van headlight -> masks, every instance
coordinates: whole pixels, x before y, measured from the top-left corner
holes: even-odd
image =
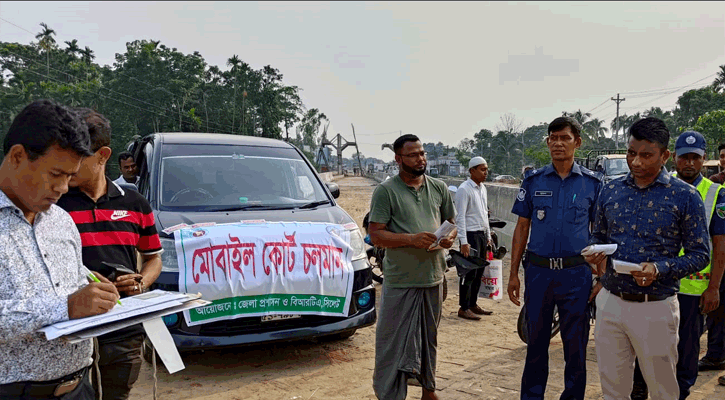
[[[350,243],[352,250],[352,261],[354,261],[366,258],[366,248],[363,236],[359,228],[349,229],[350,237]]]
[[[163,252],[161,255],[162,263],[162,272],[177,272],[179,271],[177,254],[175,244],[175,240],[166,238],[159,238],[162,246]]]

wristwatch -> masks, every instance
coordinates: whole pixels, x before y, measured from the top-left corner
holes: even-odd
[[[148,290],[147,289],[145,284],[142,278],[139,283],[139,284],[140,293],[144,293]]]

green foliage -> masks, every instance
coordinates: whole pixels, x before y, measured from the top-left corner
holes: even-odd
[[[55,31],[42,23],[42,30],[35,38],[39,41],[28,44],[0,42],[0,135],[4,136],[14,116],[29,103],[39,98],[50,98],[67,105],[93,108],[106,116],[112,124],[112,150],[117,153],[125,149],[126,144],[136,136],[144,136],[153,132],[200,131],[260,136],[280,139],[289,136],[289,130],[306,118],[301,125],[307,143],[316,147],[321,121],[328,118],[317,109],[306,111],[299,95],[300,88],[284,84],[282,72],[268,65],[256,71],[234,54],[228,61],[229,70],[223,71],[217,66],[207,64],[199,52],[186,54],[153,40],[137,40],[126,44],[124,53],[116,53],[114,65],[102,67],[94,63],[94,51],[76,40],[64,41],[65,48],[60,48],[55,41]]]
[[[697,131],[703,134],[707,142],[707,147],[710,151],[710,156],[713,156],[718,145],[725,142],[725,110],[717,110],[706,113],[698,119],[693,128]]]

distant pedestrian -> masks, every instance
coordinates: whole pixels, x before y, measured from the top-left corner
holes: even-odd
[[[520,296],[519,265],[523,257],[525,281],[524,303],[528,336],[526,360],[521,383],[521,400],[543,399],[549,374],[549,349],[554,308],[558,307],[565,361],[564,388],[561,399],[580,400],[584,398],[586,383],[586,348],[589,336],[589,304],[592,294],[592,270],[579,253],[588,245],[590,238],[590,225],[593,220],[594,208],[602,182],[596,174],[574,162],[575,151],[582,144],[580,123],[569,117],[558,117],[549,124],[546,142],[552,159],[551,164],[533,171],[524,179],[512,210],[519,217],[514,231],[508,292],[510,300],[518,306]]]
[[[488,203],[486,187],[483,183],[488,175],[488,165],[485,159],[481,157],[473,157],[469,162],[469,170],[470,178],[462,183],[458,188],[455,195],[456,221],[461,252],[467,258],[471,253],[471,249],[475,250],[477,256],[485,259],[487,247],[491,245],[491,235],[488,217]],[[493,311],[487,311],[477,305],[478,295],[481,285],[484,267],[472,270],[460,278],[459,287],[459,305],[458,316],[465,319],[474,320],[480,320],[479,315],[491,315]]]
[[[445,220],[454,223],[455,210],[449,191],[444,182],[426,175],[426,153],[419,139],[414,134],[400,136],[394,143],[395,159],[399,166],[399,174],[385,181],[375,189],[371,202],[369,233],[374,245],[386,249],[383,268],[385,274],[377,323],[373,385],[376,397],[386,400],[405,400],[407,393],[408,378],[414,378],[422,385],[422,400],[437,400],[435,375],[437,355],[437,335],[442,309],[445,262],[443,250],[428,250],[436,240],[434,233]],[[453,240],[446,238],[439,243],[444,248],[450,248]]]
[[[671,153],[667,150],[670,133],[662,120],[650,117],[637,121],[630,127],[627,156],[630,173],[605,185],[599,195],[591,244],[617,244],[617,249],[610,257],[599,252],[585,257],[591,264],[596,265],[604,288],[596,298],[597,309],[595,335],[598,367],[604,400],[617,400],[629,398],[633,383],[634,359],[637,358],[653,400],[678,400],[680,393],[676,371],[678,356],[677,344],[680,315],[678,298],[679,280],[706,267],[710,258],[708,224],[702,198],[692,185],[670,176],[664,166]],[[639,264],[643,270],[628,274],[615,272],[612,259]]]
[[[137,187],[139,179],[138,174],[138,169],[132,154],[128,151],[124,151],[119,154],[118,159],[119,167],[121,171],[121,175],[115,180],[113,182],[119,185],[128,184]]]

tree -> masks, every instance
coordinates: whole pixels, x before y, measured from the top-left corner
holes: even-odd
[[[700,117],[694,126],[693,129],[703,134],[706,139],[708,149],[716,149],[720,143],[725,142],[725,110],[717,110],[715,111],[711,111]]]
[[[678,98],[677,103],[673,112],[677,134],[693,126],[697,121],[699,117],[711,111],[725,109],[725,93],[716,92],[711,86],[690,90],[684,93]]]
[[[713,90],[717,92],[722,92],[725,87],[725,64],[719,67],[720,69],[718,72],[716,77],[712,85]]]
[[[605,136],[608,130],[604,125],[605,123],[604,121],[597,118],[595,118],[586,122],[585,129],[588,133],[591,142],[598,147],[603,147],[601,146],[604,142]]]
[[[81,52],[81,48],[78,46],[78,42],[76,38],[71,41],[67,41],[63,42],[68,46],[65,50],[65,51],[74,58],[77,53]]]
[[[460,164],[466,168],[476,148],[476,143],[473,139],[464,138],[459,143],[456,149],[456,158]]]
[[[57,34],[53,29],[49,28],[47,24],[41,22],[40,24],[43,29],[40,33],[36,34],[35,38],[39,40],[39,46],[45,50],[47,63],[47,68],[46,72],[49,77],[50,75],[50,57],[50,51],[56,46],[56,42],[53,36]]]
[[[586,126],[587,122],[591,116],[591,113],[583,112],[580,109],[574,112],[562,112],[563,116],[567,116],[572,118],[578,122],[582,129],[582,138],[588,141],[592,141],[593,139],[589,131],[584,129]]]
[[[82,50],[80,51],[83,61],[88,65],[90,65],[95,58],[94,51],[92,50],[87,46]]]

